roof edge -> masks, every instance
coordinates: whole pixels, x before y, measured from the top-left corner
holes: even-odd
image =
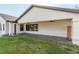
[[[23,16],[34,6],[32,4],[30,7],[21,14],[21,17],[20,15],[18,19],[16,19],[16,22]]]
[[[37,7],[42,8],[54,10],[61,11],[72,13],[79,14],[79,12],[79,10],[75,9],[68,8],[58,7],[51,6],[39,5],[33,4],[33,7]],[[66,11],[68,10],[74,10],[72,11]],[[72,12],[74,11],[78,11],[78,12]],[[60,10],[60,9],[61,9],[62,10]]]

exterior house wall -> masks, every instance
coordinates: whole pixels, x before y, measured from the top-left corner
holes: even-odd
[[[5,20],[1,17],[0,17],[1,29],[3,30],[0,30],[0,35],[4,35],[6,33],[5,29],[6,30],[5,26],[6,28],[5,24]],[[4,31],[3,28],[3,23],[4,25]]]
[[[0,18],[0,21],[2,29],[1,31],[0,29],[0,36],[3,35],[11,33],[14,33],[14,23],[8,24],[11,22],[6,22],[5,19],[4,20],[1,16]],[[4,25],[4,31],[3,28],[3,23]],[[10,29],[10,27],[11,27],[11,28]]]
[[[66,20],[59,20],[61,21],[49,22],[42,22],[30,23],[33,24],[38,24],[38,31],[26,31],[26,24],[24,24],[25,26],[24,27],[24,31],[21,32],[19,28],[21,27],[17,28],[18,32],[19,33],[30,33],[35,34],[48,35],[54,36],[67,37],[67,26],[70,26],[71,25],[71,21],[69,20],[70,21]],[[19,26],[19,25],[18,24],[18,26]]]
[[[14,32],[14,23],[8,22],[5,21],[5,34],[12,34],[13,36]]]
[[[17,21],[20,23],[32,22],[43,21],[57,20],[66,19],[70,18],[75,18],[79,17],[79,14],[66,12],[62,11],[53,10],[49,9],[40,8],[36,7],[34,7],[29,11],[19,20]],[[72,19],[74,20],[76,19]]]

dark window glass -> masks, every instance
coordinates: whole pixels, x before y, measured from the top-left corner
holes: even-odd
[[[34,24],[31,24],[31,31],[34,31]]]
[[[38,31],[38,24],[35,24],[35,31]]]
[[[20,24],[20,31],[24,31],[24,25],[22,24]]]
[[[38,24],[29,24],[27,25],[26,26],[26,31],[38,31]]]
[[[26,30],[29,31],[30,31],[30,25],[26,25]]]

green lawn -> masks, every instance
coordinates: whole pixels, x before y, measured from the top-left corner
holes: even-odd
[[[71,44],[66,44],[66,42],[53,40],[40,39],[36,39],[26,35],[20,35],[12,37],[7,36],[3,37],[0,38],[0,53],[6,54],[4,53],[8,54],[6,53],[13,54],[58,54],[71,53],[79,53],[79,47],[75,45]]]

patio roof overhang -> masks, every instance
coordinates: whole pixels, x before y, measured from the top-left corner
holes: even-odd
[[[65,20],[72,20],[72,18],[65,18],[63,19],[57,19],[45,20],[41,20],[37,21],[39,20],[35,21],[31,21],[23,22],[17,22],[20,23],[31,23],[42,22],[52,22]]]

